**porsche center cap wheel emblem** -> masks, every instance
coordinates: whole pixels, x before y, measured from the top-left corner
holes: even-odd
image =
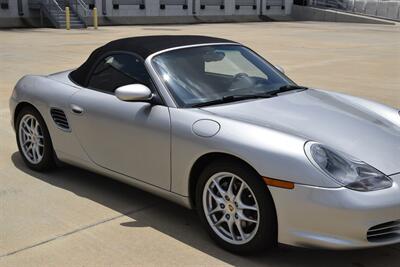
[[[233,212],[234,211],[234,207],[232,205],[228,205],[228,208],[230,212]]]

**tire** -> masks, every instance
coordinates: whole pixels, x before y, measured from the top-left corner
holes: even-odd
[[[48,129],[40,113],[34,108],[30,106],[26,106],[17,114],[16,123],[16,138],[19,151],[22,156],[24,163],[31,169],[37,171],[46,171],[56,167],[55,159],[55,155]],[[30,127],[36,120],[37,128]]]
[[[202,171],[197,182],[196,191],[196,205],[198,214],[212,239],[220,246],[226,250],[239,254],[251,254],[266,250],[274,246],[277,242],[277,224],[275,207],[270,193],[259,174],[247,165],[239,161],[233,160],[224,161],[220,160],[211,163]],[[227,189],[233,179],[232,193],[228,201],[222,197],[213,181],[219,181],[220,189]],[[227,222],[219,223],[224,220],[234,225],[230,231]],[[206,215],[206,211],[214,211],[213,215]],[[238,196],[243,181],[244,183],[242,193]],[[244,207],[255,209],[259,211],[242,209]],[[246,221],[250,218],[258,223]],[[240,234],[239,227],[243,229]],[[219,203],[224,205],[218,207]],[[221,202],[222,198],[226,202]],[[234,179],[228,176],[236,177]]]

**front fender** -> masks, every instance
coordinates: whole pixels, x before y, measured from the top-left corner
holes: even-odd
[[[305,155],[304,150],[305,139],[256,125],[224,118],[196,109],[179,109],[171,108],[172,137],[171,141],[172,191],[188,197],[188,181],[191,169],[197,159],[206,154],[215,152],[229,154],[241,159],[249,164],[262,176],[289,181],[296,183],[331,188],[341,187],[337,183],[315,168],[309,161]],[[202,119],[217,121],[220,125],[219,133],[211,137],[202,137],[193,133],[192,127],[193,123]]]

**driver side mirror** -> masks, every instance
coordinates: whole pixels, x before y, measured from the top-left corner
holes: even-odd
[[[285,72],[285,71],[281,66],[277,65],[275,65],[275,68],[279,70],[280,72],[284,74]]]
[[[116,89],[115,92],[115,96],[119,99],[123,101],[147,101],[152,99],[153,95],[150,89],[146,86],[142,84],[130,84],[128,85],[122,86]]]

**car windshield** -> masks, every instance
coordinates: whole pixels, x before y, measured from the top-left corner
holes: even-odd
[[[296,86],[293,82],[267,62],[262,58],[247,48],[239,45],[210,45],[173,50],[158,55],[153,58],[152,63],[162,80],[170,91],[179,106],[184,107],[192,107],[216,103],[220,100],[225,99],[245,99],[254,97],[268,95],[269,92],[278,92],[280,88],[291,86]]]

